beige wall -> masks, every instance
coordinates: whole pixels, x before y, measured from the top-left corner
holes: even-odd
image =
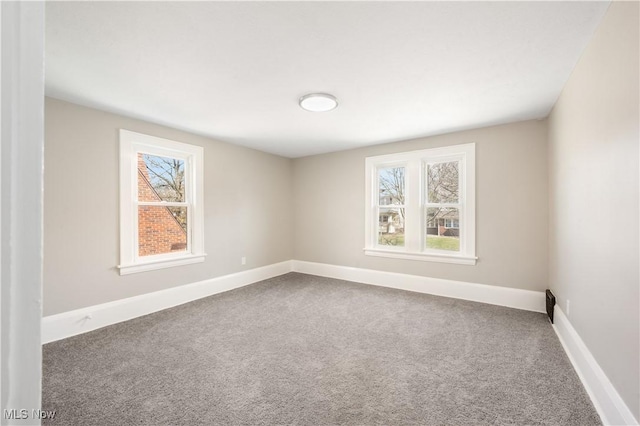
[[[640,420],[640,397],[639,228],[639,64],[639,4],[635,2],[613,2],[565,87],[549,119],[550,215],[550,286],[555,293],[560,307],[565,313],[570,300],[569,320],[636,417]]]
[[[292,259],[291,160],[249,149],[232,145],[157,125],[48,98],[45,108],[44,283],[44,316],[168,288]],[[119,165],[119,147],[118,132],[120,128],[205,147],[205,250],[208,254],[204,263],[123,276],[119,276],[116,266],[119,262]],[[241,256],[247,256],[247,265],[240,266]]]
[[[541,291],[547,286],[547,132],[546,121],[529,121],[419,139],[297,159],[293,161],[295,237],[295,259],[300,260],[412,274],[454,280]],[[478,265],[471,266],[364,256],[365,157],[369,156],[471,142],[476,142],[477,240]]]

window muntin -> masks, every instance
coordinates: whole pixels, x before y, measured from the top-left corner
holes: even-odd
[[[128,131],[120,130],[121,228],[121,252],[120,273],[125,274],[204,261],[203,238],[203,193],[202,182],[203,148]]]
[[[475,144],[461,145],[366,158],[367,204],[365,254],[369,255],[464,264],[475,264]],[[389,181],[397,182],[398,168],[402,169],[404,179],[401,185],[389,185]],[[393,188],[401,188],[394,193]],[[403,233],[397,232],[400,227]]]

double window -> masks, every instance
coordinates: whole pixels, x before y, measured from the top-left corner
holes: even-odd
[[[200,147],[128,131],[120,130],[120,221],[121,233],[120,256],[120,274],[126,274],[204,261],[203,240],[203,196],[202,183],[203,151]]]
[[[366,232],[365,255],[466,264],[475,264],[475,143],[366,158]]]

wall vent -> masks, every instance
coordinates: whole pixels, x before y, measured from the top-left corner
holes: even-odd
[[[554,308],[556,301],[555,297],[552,292],[548,289],[546,291],[546,311],[551,322],[553,325],[554,309]]]

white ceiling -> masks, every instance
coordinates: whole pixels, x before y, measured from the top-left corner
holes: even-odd
[[[48,96],[140,118],[288,157],[296,157],[483,126],[546,117],[605,12],[609,2],[567,2],[173,2],[48,2],[46,24],[46,89]],[[298,108],[298,97],[316,91],[332,93],[339,99],[340,107],[328,113],[311,113]]]

